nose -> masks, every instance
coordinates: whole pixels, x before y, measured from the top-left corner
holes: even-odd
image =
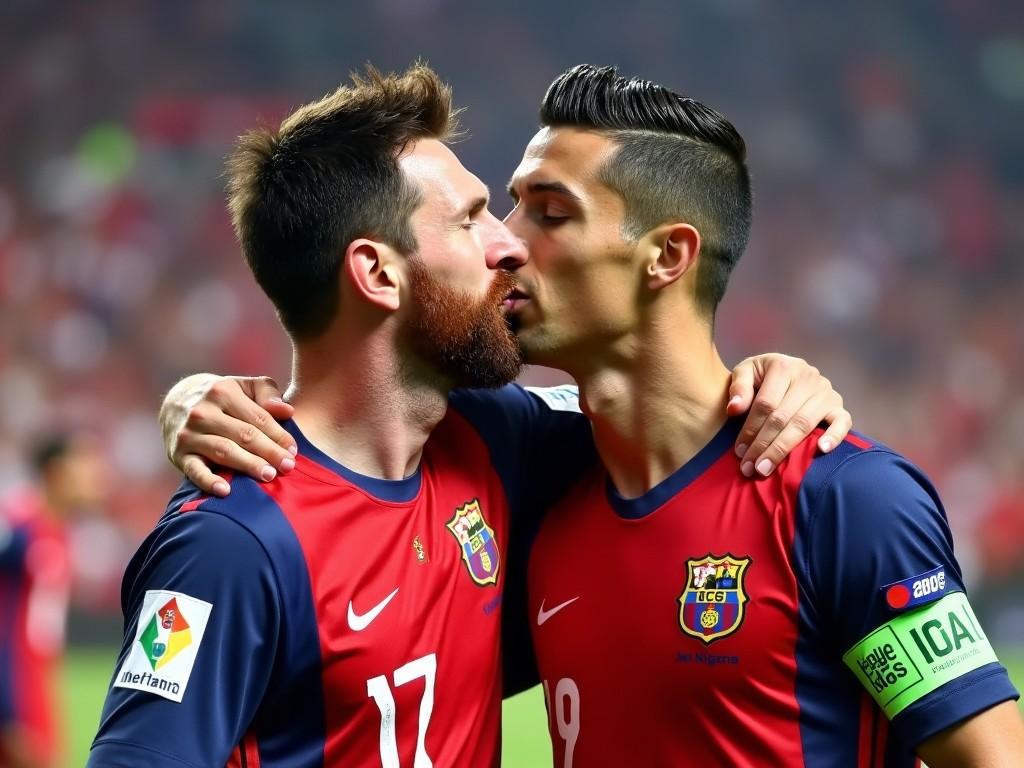
[[[493,233],[486,249],[486,261],[489,268],[513,271],[524,265],[529,259],[527,250],[523,242],[511,232],[505,224],[491,215],[489,223]]]

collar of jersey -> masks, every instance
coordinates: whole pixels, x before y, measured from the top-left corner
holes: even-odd
[[[623,498],[614,486],[611,477],[607,476],[606,485],[607,497],[610,505],[618,516],[629,519],[640,519],[652,513],[680,492],[703,473],[726,452],[730,450],[741,429],[744,420],[742,416],[728,419],[717,433],[698,453],[656,486],[638,498]]]
[[[420,489],[422,472],[420,466],[408,477],[398,480],[388,480],[366,476],[348,468],[333,459],[318,448],[305,437],[294,420],[287,420],[281,424],[296,440],[299,454],[371,495],[388,502],[408,502],[416,497]]]

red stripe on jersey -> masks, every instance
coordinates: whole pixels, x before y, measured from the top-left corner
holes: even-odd
[[[884,768],[890,729],[889,720],[883,714],[881,710],[876,707],[875,712],[876,729],[875,748],[876,752],[875,759],[875,764],[876,768]]]
[[[851,433],[846,436],[845,441],[850,443],[855,446],[862,449],[869,449],[873,447],[873,444],[861,438],[856,436]]]
[[[872,755],[872,736],[874,703],[866,692],[862,694],[859,719],[858,750],[857,768],[872,768],[873,764]]]
[[[231,754],[225,768],[259,768],[260,764],[260,760],[256,738],[254,734],[250,732],[245,735],[240,743]]]
[[[179,511],[182,513],[190,512],[195,510],[206,501],[211,498],[208,496],[201,496],[201,497],[185,503],[181,506]]]
[[[244,753],[246,759],[243,768],[259,768],[261,763],[255,734],[251,734],[243,739]]]
[[[206,495],[182,504],[179,510],[180,513],[187,513],[198,509],[203,503],[211,498],[210,496]],[[219,475],[225,482],[230,482],[233,472],[225,472]]]

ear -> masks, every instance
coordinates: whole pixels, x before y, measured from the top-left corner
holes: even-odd
[[[365,301],[387,311],[396,311],[400,304],[399,284],[401,269],[399,265],[401,258],[393,248],[381,242],[363,238],[351,242],[346,250],[344,264],[344,274],[356,295]]]
[[[650,234],[652,247],[650,252],[652,256],[646,267],[647,286],[652,289],[658,289],[673,283],[693,268],[695,269],[701,244],[699,231],[691,225],[682,223],[673,223],[653,229]]]

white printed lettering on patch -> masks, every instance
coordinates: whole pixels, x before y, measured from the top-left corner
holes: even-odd
[[[135,638],[124,662],[118,671],[113,686],[146,691],[179,703],[182,701],[212,609],[212,604],[178,592],[150,590],[146,592],[139,617]]]

